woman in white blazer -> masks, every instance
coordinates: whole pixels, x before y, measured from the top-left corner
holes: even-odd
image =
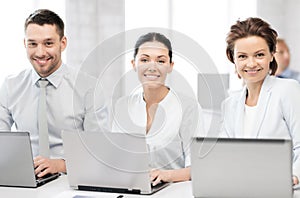
[[[227,37],[227,47],[226,51],[228,59],[235,64],[236,74],[243,79],[245,86],[241,91],[234,93],[223,102],[223,122],[222,129],[228,137],[247,138],[279,138],[292,139],[293,143],[293,152],[294,156],[293,165],[293,183],[298,185],[300,174],[300,107],[299,103],[300,97],[300,86],[298,82],[290,79],[279,79],[274,76],[277,68],[277,64],[273,54],[276,52],[276,41],[277,35],[276,31],[271,28],[269,24],[259,18],[249,18],[243,21],[239,21],[231,27]]]

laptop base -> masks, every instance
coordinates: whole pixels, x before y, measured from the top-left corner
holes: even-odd
[[[151,192],[141,192],[141,190],[137,189],[128,189],[120,188],[102,187],[92,186],[78,185],[78,190],[89,191],[103,192],[114,193],[132,194],[137,194],[150,195],[164,188],[170,184],[171,183],[166,182],[162,182],[156,185],[157,186],[152,186],[152,188]]]
[[[41,178],[38,178],[37,181],[37,185],[36,187],[42,186],[43,185],[58,178],[61,174],[59,173],[54,173],[56,174],[52,174],[46,175],[46,178],[45,176]]]
[[[136,194],[141,194],[141,191],[136,189],[128,190],[130,189],[117,188],[103,187],[89,186],[79,185],[78,188],[78,190],[91,191],[103,192],[118,193]]]

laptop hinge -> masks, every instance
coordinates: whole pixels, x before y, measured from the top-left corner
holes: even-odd
[[[137,194],[141,194],[141,190],[135,189],[130,189],[118,188],[102,187],[92,186],[78,185],[78,190],[91,191],[105,192],[118,193],[124,193]]]

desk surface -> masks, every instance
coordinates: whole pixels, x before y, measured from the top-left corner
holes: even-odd
[[[70,189],[67,179],[67,175],[63,175],[57,179],[38,188],[31,189],[27,188],[0,187],[0,193],[1,197],[9,197],[14,198],[18,197],[31,198],[72,198],[77,195],[86,196],[85,198],[115,198],[121,194],[111,193],[92,192],[84,191],[79,191]],[[124,198],[135,198],[139,197],[156,198],[167,198],[172,197],[177,198],[175,197],[182,198],[182,197],[189,198],[193,198],[192,191],[192,186],[190,181],[186,182],[175,183],[150,196],[148,195],[140,196],[142,195],[136,195],[124,194]],[[300,190],[296,190],[294,193],[294,198],[300,198]]]

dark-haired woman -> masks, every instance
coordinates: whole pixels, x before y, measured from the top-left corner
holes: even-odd
[[[150,176],[153,186],[162,181],[169,182],[185,181],[190,180],[190,151],[189,149],[192,138],[195,134],[200,132],[203,128],[201,109],[197,101],[176,92],[164,84],[167,76],[172,70],[174,64],[172,60],[172,49],[170,41],[163,34],[153,32],[141,36],[136,43],[132,64],[134,69],[137,73],[141,85],[141,89],[130,95],[120,99],[115,105],[114,114],[113,131],[121,131],[131,133],[138,133],[141,131],[145,134],[150,153],[152,170]]]

